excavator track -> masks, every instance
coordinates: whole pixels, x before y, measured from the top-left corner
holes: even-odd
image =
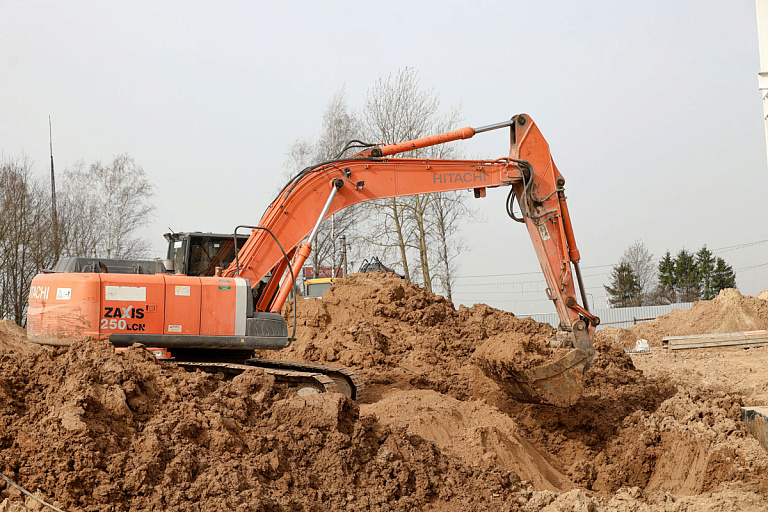
[[[305,390],[309,389],[315,392],[339,392],[355,400],[359,400],[363,385],[360,377],[349,369],[323,366],[306,363],[297,363],[267,360],[268,364],[262,365],[254,362],[259,360],[248,360],[246,364],[219,362],[198,362],[176,361],[170,362],[189,370],[199,369],[203,371],[214,373],[220,372],[232,375],[237,375],[254,368],[259,368],[274,377],[277,382],[293,385]],[[343,379],[339,379],[338,375],[344,375]],[[351,387],[347,382],[353,382]]]
[[[268,371],[275,369],[290,370],[298,372],[305,372],[318,373],[327,376],[336,382],[341,392],[354,400],[360,401],[362,399],[365,386],[361,377],[351,369],[344,367],[335,367],[317,364],[256,358],[246,360],[246,364],[258,367]]]

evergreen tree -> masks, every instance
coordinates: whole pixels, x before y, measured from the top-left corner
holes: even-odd
[[[654,302],[658,304],[671,303],[676,302],[676,296],[675,292],[677,284],[677,280],[675,272],[675,261],[668,250],[665,255],[660,261],[658,265],[658,278],[659,284],[656,290]]]
[[[715,264],[712,281],[713,283],[712,287],[715,297],[722,289],[729,288],[736,288],[736,281],[734,272],[731,266],[726,263],[722,258],[718,257]]]
[[[705,245],[696,253],[696,262],[700,294],[700,298],[704,300],[710,300],[714,298],[720,290],[715,288],[714,277],[716,260],[711,251],[709,251]]]
[[[676,280],[676,291],[677,299],[683,302],[691,302],[700,299],[700,294],[697,267],[694,255],[682,248],[675,259],[675,268],[674,273]]]
[[[608,302],[613,307],[629,307],[639,305],[641,300],[642,292],[641,286],[631,266],[627,262],[623,262],[618,265],[614,266],[611,273],[611,286],[604,286],[608,296]]]

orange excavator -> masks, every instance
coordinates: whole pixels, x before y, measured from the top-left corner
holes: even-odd
[[[589,312],[578,265],[580,258],[574,236],[564,191],[565,180],[551,158],[548,145],[530,116],[522,114],[500,123],[477,128],[468,128],[391,145],[357,145],[359,153],[308,167],[291,180],[269,207],[258,226],[238,226],[230,236],[169,234],[169,258],[175,260],[173,265],[154,262],[94,261],[63,265],[34,277],[30,292],[27,330],[30,341],[64,347],[76,341],[106,339],[118,348],[140,343],[188,368],[237,373],[255,366],[303,390],[340,391],[357,400],[362,396],[363,383],[351,369],[253,358],[253,350],[285,348],[295,337],[295,316],[292,335],[280,313],[310,252],[317,231],[323,219],[346,207],[369,200],[457,190],[473,190],[475,198],[485,197],[487,188],[511,186],[506,207],[509,217],[526,225],[547,284],[547,295],[553,302],[561,320],[549,364],[531,368],[509,369],[492,377],[517,401],[571,405],[583,391],[583,376],[594,355],[591,339],[600,320]],[[393,155],[474,136],[479,133],[502,128],[510,128],[510,155],[494,160],[436,160],[421,158],[392,158]],[[519,214],[514,213],[514,200],[519,204]]]

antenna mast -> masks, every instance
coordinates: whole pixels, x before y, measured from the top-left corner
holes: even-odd
[[[58,227],[56,193],[55,185],[54,162],[52,148],[52,131],[51,118],[49,114],[49,138],[50,150],[51,172],[51,207],[52,223],[54,242],[54,251],[57,260],[60,252],[59,241],[59,232]]]

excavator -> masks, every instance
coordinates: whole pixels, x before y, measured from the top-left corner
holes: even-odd
[[[561,322],[550,345],[552,355],[544,365],[528,368],[504,367],[491,376],[512,398],[523,402],[570,406],[582,395],[584,375],[596,354],[591,342],[600,319],[589,312],[579,266],[580,254],[576,244],[564,190],[565,180],[552,160],[548,144],[532,119],[521,113],[506,121],[476,128],[471,127],[390,145],[350,142],[337,159],[310,166],[295,176],[271,203],[257,226],[237,226],[232,235],[168,234],[170,262],[83,261],[60,265],[35,277],[30,288],[27,331],[29,340],[44,345],[67,346],[79,340],[107,340],[118,348],[141,343],[159,357],[190,369],[236,374],[255,366],[302,391],[339,391],[356,400],[362,399],[364,383],[352,369],[252,357],[256,350],[280,350],[295,340],[296,324],[294,311],[292,334],[281,312],[309,255],[320,223],[336,211],[364,201],[457,190],[472,190],[476,198],[485,197],[487,188],[510,186],[505,208],[510,218],[526,225],[545,279],[547,297],[552,300]],[[510,147],[508,156],[492,160],[451,160],[393,157],[399,154],[470,137],[485,132],[509,127]],[[360,150],[351,156],[341,157],[348,150]]]

